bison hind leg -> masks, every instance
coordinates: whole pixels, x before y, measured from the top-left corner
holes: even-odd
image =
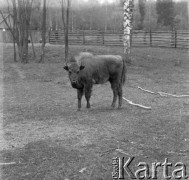
[[[113,100],[111,106],[113,108],[115,108],[117,100],[117,97],[118,93],[117,88],[114,88],[113,91]]]
[[[122,89],[122,85],[120,84],[118,89],[118,93],[119,101],[118,108],[121,108],[122,104],[122,98],[123,94]]]
[[[118,90],[119,88],[117,83],[115,82],[111,82],[110,80],[112,90],[113,92],[113,100],[111,106],[111,107],[115,108],[116,103],[118,94]]]

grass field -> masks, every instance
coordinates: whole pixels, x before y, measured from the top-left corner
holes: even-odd
[[[76,90],[72,89],[69,82],[67,74],[63,68],[64,50],[62,46],[46,46],[46,62],[43,64],[36,63],[31,56],[31,62],[27,64],[13,63],[12,47],[7,45],[3,47],[3,77],[4,94],[3,107],[3,131],[4,143],[1,143],[1,162],[15,162],[15,164],[5,165],[1,165],[1,173],[2,179],[17,180],[29,180],[33,179],[38,180],[103,180],[108,180],[112,179],[112,158],[118,156],[136,156],[131,169],[137,169],[137,165],[140,161],[149,163],[156,162],[164,162],[166,157],[174,164],[179,161],[188,165],[189,161],[189,98],[162,97],[144,92],[136,88],[139,86],[155,92],[162,91],[174,94],[189,94],[189,60],[187,51],[175,49],[147,48],[136,48],[132,49],[132,65],[128,66],[127,79],[124,89],[124,96],[136,103],[140,103],[147,106],[151,106],[152,110],[147,110],[129,105],[126,101],[121,109],[111,109],[112,93],[109,84],[94,86],[91,101],[92,108],[88,111],[85,107],[86,103],[84,97],[82,103],[82,108],[80,112],[77,111],[77,101]],[[121,54],[122,48],[115,47],[71,46],[70,51],[71,55],[84,50],[87,50],[96,54]],[[158,168],[158,179],[163,179],[162,168]],[[115,149],[122,149],[122,153]],[[189,175],[189,169],[187,165],[187,171]],[[173,166],[169,172],[175,168]],[[129,179],[126,174],[125,179]]]

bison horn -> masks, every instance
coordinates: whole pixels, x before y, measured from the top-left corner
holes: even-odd
[[[80,67],[80,71],[81,70],[85,68],[85,66],[81,65]]]
[[[64,69],[68,71],[69,69],[67,65],[63,67],[65,68]]]

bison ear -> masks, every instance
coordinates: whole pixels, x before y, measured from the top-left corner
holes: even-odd
[[[68,71],[69,69],[67,65],[63,67],[65,68],[64,69]]]
[[[80,67],[80,71],[81,70],[85,68],[85,66],[81,65]]]

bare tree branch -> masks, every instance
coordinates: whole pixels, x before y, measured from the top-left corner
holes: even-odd
[[[3,19],[3,20],[10,31],[14,38],[15,38],[13,31],[11,27],[8,23],[6,19],[6,18],[1,10],[0,9],[0,13]]]

